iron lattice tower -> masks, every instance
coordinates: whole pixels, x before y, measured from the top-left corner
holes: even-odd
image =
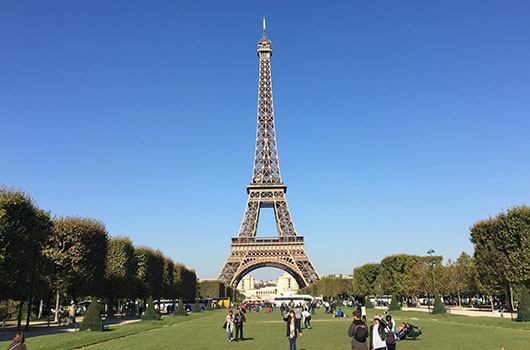
[[[305,251],[303,236],[297,235],[288,207],[285,195],[287,188],[281,179],[275,132],[270,61],[272,54],[271,42],[266,37],[265,19],[263,19],[263,35],[258,44],[257,52],[259,59],[259,80],[257,122],[256,145],[253,172],[251,184],[247,186],[248,199],[246,208],[237,238],[232,238],[230,254],[219,274],[217,279],[236,287],[241,278],[251,271],[261,267],[277,267],[290,273],[296,280],[300,288],[320,279]],[[256,236],[260,210],[262,208],[274,208],[278,236],[268,237]]]

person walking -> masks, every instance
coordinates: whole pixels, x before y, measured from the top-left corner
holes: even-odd
[[[375,322],[370,327],[370,350],[386,350],[386,337],[385,328],[386,324],[384,325],[382,324],[381,319],[379,315],[375,315],[373,321]]]
[[[235,330],[235,341],[238,341],[239,339],[244,340],[243,335],[243,326],[244,326],[246,322],[246,318],[244,314],[242,313],[240,309],[238,309],[236,314],[234,318]]]
[[[367,306],[363,305],[361,307],[361,317],[362,321],[366,323],[367,320],[366,307]]]
[[[25,340],[24,335],[22,332],[18,332],[13,340],[12,344],[10,344],[7,348],[7,350],[26,350],[26,346],[24,343]]]
[[[307,309],[304,309],[303,313],[302,311],[302,316],[304,321],[305,329],[311,329],[310,323],[311,317],[311,315]]]
[[[284,320],[287,324],[287,328],[286,335],[289,341],[289,349],[292,350],[296,350],[296,343],[298,333],[301,337],[302,336],[302,332],[300,327],[300,323],[297,320],[295,316],[294,310],[290,310],[287,314]]]
[[[225,319],[226,329],[228,333],[228,338],[231,343],[233,341],[232,334],[233,336],[234,324],[234,320],[233,311],[230,309],[228,314]]]
[[[368,350],[367,341],[368,334],[368,330],[366,324],[360,318],[361,314],[357,309],[353,313],[353,321],[350,325],[348,332],[348,336],[352,338],[352,350]]]

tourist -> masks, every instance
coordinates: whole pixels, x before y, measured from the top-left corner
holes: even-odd
[[[366,305],[362,305],[361,308],[361,317],[362,321],[366,323],[367,317],[366,309]]]
[[[301,330],[299,321],[297,321],[294,310],[290,310],[284,319],[285,322],[287,322],[287,328],[286,335],[289,340],[289,349],[292,350],[296,350],[296,341],[298,332],[302,337],[302,332]]]
[[[348,333],[349,337],[352,337],[352,350],[367,350],[367,342],[366,342],[368,334],[368,330],[366,324],[360,318],[360,312],[356,309],[353,313],[353,321],[349,328]]]
[[[370,350],[386,350],[386,334],[384,330],[386,322],[384,326],[381,319],[379,315],[375,315],[373,321],[375,322],[370,327]]]
[[[393,324],[392,319],[389,314],[386,316],[387,322],[387,327],[385,328],[386,336],[386,340],[387,350],[395,350],[396,348],[396,338],[395,334],[392,329],[393,328]],[[387,320],[391,319],[390,320],[390,321]]]
[[[325,313],[327,314],[329,312],[329,308],[330,306],[329,302],[326,301],[324,304],[325,308]]]
[[[294,309],[294,312],[296,320],[298,323],[299,327],[302,327],[300,326],[301,324],[302,318],[302,314],[299,308],[295,308],[297,309]]]
[[[13,340],[12,344],[10,344],[7,348],[7,350],[26,350],[26,346],[24,343],[25,340],[24,335],[22,332],[18,332]]]
[[[395,324],[394,320],[391,315],[387,314],[386,314],[385,318],[386,322],[391,330],[391,331],[395,333],[395,328],[394,324]]]
[[[310,323],[311,317],[311,315],[307,309],[304,309],[304,311],[302,313],[303,318],[305,327],[305,329],[311,329]]]
[[[336,315],[333,316],[335,317],[345,317],[345,315],[341,309],[340,307],[339,310],[338,310]]]
[[[423,333],[422,332],[420,328],[408,323],[402,323],[399,328],[397,334],[397,340],[406,340],[407,338],[408,337],[414,340],[419,336]]]
[[[235,330],[235,341],[238,341],[239,339],[244,340],[243,335],[243,326],[245,325],[246,321],[245,315],[242,313],[240,309],[238,309],[236,314],[234,318]]]
[[[228,338],[231,343],[233,341],[232,337],[234,328],[234,319],[233,312],[230,308],[229,313],[226,317],[225,320],[226,329],[228,333]]]

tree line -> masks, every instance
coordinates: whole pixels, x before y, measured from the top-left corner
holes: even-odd
[[[333,298],[341,298],[348,295],[352,294],[352,280],[348,278],[344,278],[341,276],[337,277],[337,276],[332,275],[330,276],[321,277],[319,281],[312,283],[305,287],[299,290],[299,294],[317,295],[325,297],[326,299]]]
[[[489,296],[492,304],[495,296],[504,299],[504,306],[510,310],[514,309],[514,294],[520,300],[523,286],[530,287],[530,208],[525,206],[516,206],[498,214],[497,216],[476,222],[470,229],[470,239],[474,246],[474,252],[472,256],[463,252],[456,261],[449,261],[443,266],[441,256],[423,256],[400,254],[386,257],[379,263],[370,263],[357,267],[353,271],[353,293],[360,296],[390,294],[403,299],[417,299],[419,295],[426,296],[433,295],[433,273],[437,293],[442,296],[455,297],[461,306],[463,295],[471,296],[480,294]]]
[[[20,327],[24,307],[27,314],[27,326],[33,310],[55,308],[55,320],[61,304],[77,303],[87,297],[96,297],[106,302],[108,318],[113,316],[113,307],[118,300],[132,301],[133,313],[137,312],[134,300],[145,300],[151,296],[156,300],[165,299],[173,300],[181,298],[192,299],[196,297],[197,278],[194,270],[186,268],[183,264],[173,262],[171,258],[165,256],[158,250],[142,246],[134,246],[128,237],[110,237],[103,223],[97,220],[79,217],[51,217],[50,212],[39,209],[29,195],[21,191],[0,187],[0,312],[4,319],[9,316],[9,305],[15,304],[18,323]]]

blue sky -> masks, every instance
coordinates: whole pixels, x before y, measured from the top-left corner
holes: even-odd
[[[468,229],[473,223],[514,205],[529,204],[530,144],[530,4],[525,1],[446,1],[442,2],[334,1],[309,3],[304,1],[237,2],[113,1],[7,1],[0,3],[0,183],[30,192],[39,206],[57,215],[79,215],[103,220],[111,236],[128,235],[136,245],[148,245],[197,270],[200,278],[215,278],[229,253],[229,239],[237,234],[246,202],[246,185],[250,182],[255,140],[258,61],[255,50],[261,34],[261,16],[267,16],[268,35],[273,45],[272,72],[278,147],[283,181],[288,185],[287,198],[298,233],[305,236],[307,252],[320,274],[350,273],[354,267],[396,253],[425,254],[429,248],[453,260],[463,251],[472,252]],[[259,233],[273,233],[272,214],[264,212]],[[256,276],[268,278],[279,272],[257,270]]]

